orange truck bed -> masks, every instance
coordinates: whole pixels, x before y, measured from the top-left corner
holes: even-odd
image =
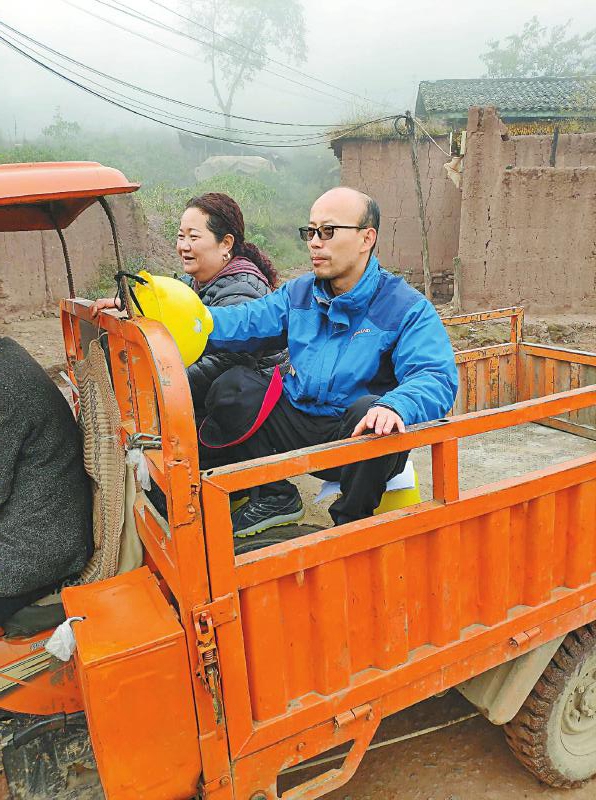
[[[458,489],[458,443],[463,438],[535,421],[590,439],[596,438],[596,356],[521,342],[522,309],[507,309],[445,321],[451,325],[499,318],[511,323],[511,338],[506,343],[459,353],[460,388],[454,416],[385,438],[363,437],[200,473],[188,383],[171,339],[157,323],[140,318],[131,323],[104,312],[99,326],[108,332],[114,384],[123,417],[123,431],[162,434],[162,450],[148,451],[151,475],[167,494],[170,529],[166,536],[153,507],[139,496],[135,514],[149,563],[175,601],[186,638],[202,765],[201,796],[241,800],[273,800],[278,797],[277,780],[283,770],[349,741],[351,751],[341,766],[282,793],[283,800],[313,800],[342,785],[352,775],[383,717],[453,686],[596,619],[596,544],[596,453],[465,491]],[[413,449],[428,445],[432,448],[432,501],[309,535],[235,557],[229,507],[230,492],[402,449]],[[84,302],[64,301],[63,321],[69,359],[80,358],[91,335],[97,335]],[[102,777],[109,800],[127,797],[113,772]],[[138,707],[139,747],[150,734],[149,713]],[[67,597],[68,613],[80,612],[74,588]]]

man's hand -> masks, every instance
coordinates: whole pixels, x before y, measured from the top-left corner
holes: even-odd
[[[377,435],[387,435],[393,432],[396,427],[399,433],[405,433],[405,426],[403,421],[397,413],[388,408],[380,406],[373,406],[355,427],[352,436],[360,436],[368,430],[374,431]]]
[[[93,304],[91,308],[91,315],[94,319],[98,314],[100,310],[118,308],[116,309],[121,309],[121,303],[119,298],[101,298],[96,300]]]

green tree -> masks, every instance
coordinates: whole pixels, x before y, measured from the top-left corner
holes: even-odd
[[[538,17],[534,16],[531,20],[525,23],[521,33],[508,36],[503,40],[492,40],[488,42],[488,50],[480,56],[487,69],[485,77],[523,77],[596,75],[596,27],[583,34],[570,34],[569,30],[572,20],[549,28],[540,24]]]
[[[67,120],[63,118],[59,106],[55,111],[52,123],[48,126],[42,129],[42,134],[46,137],[62,141],[69,139],[77,135],[81,132],[81,126],[76,122]]]
[[[185,4],[192,19],[209,32],[209,42],[204,58],[210,69],[210,80],[217,103],[224,115],[226,128],[230,128],[230,116],[238,92],[268,65],[271,50],[283,52],[283,61],[290,60],[297,64],[303,62],[306,56],[304,11],[300,0],[186,0]],[[273,65],[275,71],[284,68]]]

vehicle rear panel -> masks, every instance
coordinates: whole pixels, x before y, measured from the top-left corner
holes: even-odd
[[[482,316],[511,320],[511,342],[459,353],[460,389],[454,417],[414,428],[400,437],[364,438],[307,449],[198,474],[190,400],[181,367],[173,368],[157,323],[101,319],[110,332],[111,364],[125,431],[161,432],[164,449],[147,452],[151,476],[166,491],[171,525],[166,532],[150,507],[137,501],[137,519],[150,564],[179,603],[190,658],[199,725],[205,796],[233,797],[243,800],[260,791],[273,798],[279,771],[345,742],[355,743],[343,767],[285,799],[319,797],[347,780],[382,718],[596,618],[596,546],[596,454],[465,491],[459,488],[458,447],[461,438],[545,419],[582,420],[572,432],[589,436],[596,396],[593,379],[596,357],[559,350],[544,353],[519,341],[521,313],[516,309]],[[428,502],[234,557],[228,494],[236,490],[392,452],[426,446],[432,447],[433,499]],[[214,716],[212,699],[197,675],[196,616],[204,611],[213,618],[225,716]],[[84,350],[79,322],[64,314],[71,354]],[[77,316],[90,321],[88,309],[67,305]],[[551,386],[564,391],[544,398],[538,392]]]

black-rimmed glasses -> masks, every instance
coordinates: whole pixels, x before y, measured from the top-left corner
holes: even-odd
[[[311,227],[300,227],[299,230],[300,236],[303,241],[312,241],[315,235],[318,234],[320,240],[323,241],[333,238],[334,233],[336,229],[345,229],[364,230],[367,226],[343,225],[322,225],[317,228]]]

